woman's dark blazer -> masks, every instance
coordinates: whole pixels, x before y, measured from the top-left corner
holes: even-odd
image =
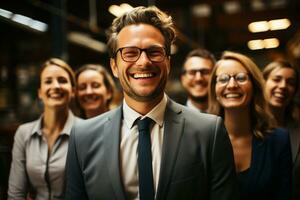
[[[251,165],[249,171],[247,175],[242,182],[246,183],[241,187],[241,191],[242,200],[251,199],[260,200],[281,200],[290,199],[291,183],[291,177],[292,161],[290,147],[290,143],[288,133],[286,129],[276,128],[271,134],[267,136],[263,139],[253,138],[252,147],[252,156]]]

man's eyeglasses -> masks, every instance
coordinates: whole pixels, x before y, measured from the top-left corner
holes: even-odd
[[[239,84],[240,85],[245,84],[249,79],[249,77],[247,73],[246,73],[240,72],[242,73],[238,73],[234,75],[225,74],[221,74],[216,77],[216,82],[222,85],[226,85],[230,82],[231,78],[234,78],[235,82]]]
[[[198,72],[203,76],[207,76],[210,75],[211,71],[212,70],[204,68],[202,69],[189,69],[183,70],[183,74],[185,74],[189,76],[190,77],[195,77]]]
[[[121,57],[125,62],[136,62],[140,57],[142,52],[145,51],[146,54],[149,60],[153,62],[163,62],[167,54],[165,48],[163,47],[157,46],[153,46],[148,48],[143,49],[136,47],[124,47],[120,48],[115,52],[114,57],[116,56],[119,51],[120,51]]]

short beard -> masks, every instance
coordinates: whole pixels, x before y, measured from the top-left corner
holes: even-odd
[[[208,96],[207,95],[205,96],[196,97],[194,96],[189,96],[189,98],[193,101],[197,102],[198,103],[204,103],[208,101]]]

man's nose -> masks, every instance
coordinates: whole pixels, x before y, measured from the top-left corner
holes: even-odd
[[[195,78],[196,79],[202,79],[203,77],[203,75],[201,71],[196,71]]]
[[[151,61],[148,56],[146,52],[144,51],[142,52],[141,53],[139,58],[136,62],[136,64],[141,65],[143,65],[151,63]]]

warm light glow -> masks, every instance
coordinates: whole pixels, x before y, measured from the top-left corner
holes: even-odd
[[[248,25],[248,27],[249,31],[254,33],[259,32],[264,32],[269,30],[269,26],[267,21],[256,21],[258,22],[253,22]]]
[[[270,30],[278,30],[287,29],[291,24],[290,20],[285,18],[283,19],[278,19],[269,21],[269,24]]]
[[[123,13],[121,7],[120,7],[116,5],[111,5],[109,8],[109,12],[117,17],[121,16]]]
[[[273,31],[274,30],[278,30],[287,29],[291,24],[290,20],[286,18],[282,19],[279,19],[267,21],[259,21],[250,23],[248,26],[249,31],[255,33],[260,32],[264,32],[269,30]]]
[[[123,10],[124,12],[128,12],[134,9],[133,8],[131,5],[130,5],[126,3],[122,3],[120,6]]]
[[[280,44],[278,39],[276,38],[267,38],[269,39],[265,39],[263,40],[265,48],[269,49],[270,48],[277,48],[279,45]]]
[[[277,48],[280,44],[279,40],[276,38],[270,38],[266,39],[263,40],[261,39],[256,40],[252,40],[247,43],[249,49],[254,50],[264,49]]]
[[[197,4],[193,6],[192,7],[192,14],[196,17],[209,17],[211,14],[211,7],[207,4]]]
[[[264,44],[263,40],[252,40],[247,43],[249,49],[254,50],[262,49],[264,48]]]
[[[127,12],[131,11],[133,8],[132,6],[126,3],[121,4],[120,6],[116,5],[111,5],[108,10],[109,10],[109,12],[117,17],[121,16],[122,15]]]

